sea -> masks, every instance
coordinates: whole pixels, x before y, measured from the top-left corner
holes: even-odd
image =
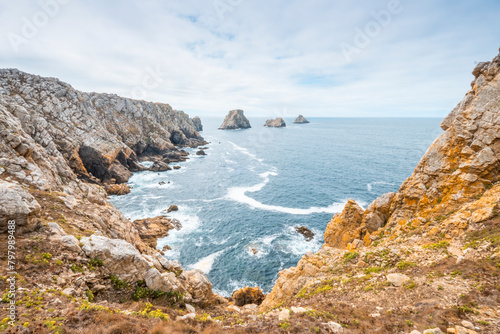
[[[280,270],[295,266],[304,253],[318,251],[321,247],[326,226],[334,214],[341,211],[348,200],[353,199],[364,208],[379,196],[387,192],[396,192],[404,180],[409,177],[429,146],[442,132],[439,126],[441,119],[435,118],[309,118],[310,124],[294,124],[292,119],[285,119],[287,126],[283,128],[265,128],[265,118],[249,118],[253,128],[242,130],[217,130],[223,119],[202,118],[204,130],[201,134],[208,142],[206,156],[195,155],[197,149],[186,149],[190,154],[188,161],[173,164],[182,168],[161,173],[146,171],[134,173],[129,182],[131,193],[123,196],[111,196],[109,201],[131,220],[166,215],[170,205],[176,204],[180,209],[167,215],[181,221],[182,229],[170,231],[168,236],[158,240],[158,249],[168,244],[172,249],[165,252],[167,258],[180,261],[186,270],[198,269],[204,272],[212,282],[214,291],[224,296],[231,296],[233,291],[246,286],[259,286],[265,294],[271,291]],[[314,233],[314,238],[308,241],[294,229],[303,225]],[[147,167],[151,162],[143,162]]]

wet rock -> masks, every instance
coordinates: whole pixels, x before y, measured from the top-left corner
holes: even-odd
[[[172,205],[168,208],[167,213],[169,213],[174,211],[178,211],[179,209],[177,205]]]
[[[157,172],[162,172],[167,171],[172,169],[168,164],[162,161],[157,161],[153,163],[153,164],[149,169],[150,171]]]
[[[310,123],[303,115],[299,115],[295,120],[294,123],[299,124],[303,124]]]
[[[108,195],[124,195],[130,193],[130,187],[126,184],[113,184],[109,185],[106,185],[105,188]]]
[[[260,305],[265,298],[265,296],[260,289],[261,288],[256,287],[252,288],[253,287],[246,287],[235,291],[232,296],[234,304],[237,306],[243,306],[247,304],[253,304]]]
[[[200,150],[196,152],[196,155],[202,155],[202,156],[206,155],[205,151],[200,149]]]
[[[303,226],[301,227],[295,227],[296,232],[297,232],[303,235],[306,241],[311,241],[314,237],[314,233],[307,228],[308,227]]]
[[[233,110],[228,113],[228,114],[223,122],[219,128],[219,130],[223,130],[242,129],[251,128],[250,122],[249,121],[244,115],[244,114],[243,110]]]
[[[286,127],[286,124],[282,117],[278,117],[280,118],[272,119],[267,120],[264,126],[267,127]]]
[[[180,223],[176,220],[163,216],[157,216],[159,217],[136,220],[133,222],[138,232],[140,237],[146,245],[150,246],[151,248],[156,249],[157,245],[157,239],[162,238],[168,236],[168,232],[173,229],[180,229],[181,227]]]

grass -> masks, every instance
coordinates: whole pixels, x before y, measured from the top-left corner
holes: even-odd
[[[114,288],[118,290],[118,289],[122,289],[128,287],[128,284],[125,282],[121,280],[116,276],[114,275],[110,275],[110,277],[109,277]]]
[[[401,261],[396,265],[398,269],[403,270],[405,270],[412,267],[414,267],[417,265],[413,262]]]
[[[440,242],[424,246],[422,247],[425,249],[446,249],[450,245],[449,242],[445,241],[440,241]]]
[[[344,263],[347,263],[355,259],[359,256],[359,253],[355,252],[348,252],[343,255],[344,260]]]

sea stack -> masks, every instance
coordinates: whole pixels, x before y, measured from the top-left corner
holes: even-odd
[[[286,124],[282,117],[281,119],[279,116],[279,118],[273,119],[271,119],[267,120],[264,126],[267,127],[286,127]]]
[[[294,122],[294,123],[299,124],[305,124],[310,123],[303,115],[299,115]]]
[[[249,121],[244,115],[244,114],[243,110],[236,109],[238,110],[233,110],[229,112],[221,126],[220,125],[219,130],[227,130],[242,129],[251,128],[250,122]]]
[[[192,121],[194,126],[197,132],[203,131],[203,125],[202,125],[200,117],[197,116],[192,119]]]

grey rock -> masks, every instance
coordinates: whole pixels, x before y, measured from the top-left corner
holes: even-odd
[[[273,119],[271,119],[267,120],[264,126],[267,127],[286,127],[286,124],[282,117],[281,119],[279,116],[279,118]]]
[[[81,248],[80,248],[78,239],[75,236],[71,235],[65,235],[60,238],[61,243],[63,244],[65,248],[71,251],[79,253],[80,251],[81,253]]]
[[[219,130],[223,130],[242,129],[251,128],[250,122],[249,121],[244,115],[244,114],[243,110],[234,110],[230,111],[223,122],[219,128]]]
[[[442,330],[438,328],[434,328],[432,329],[428,329],[423,332],[423,334],[445,334],[441,331]]]
[[[387,280],[394,285],[394,286],[399,287],[403,286],[404,284],[405,283],[411,279],[407,276],[408,275],[392,273],[387,275]]]
[[[195,308],[191,305],[189,304],[185,304],[186,310],[190,313],[196,313],[196,312]]]
[[[38,225],[34,219],[30,219],[32,215],[36,214],[41,208],[37,201],[27,191],[22,188],[19,184],[0,180],[0,233],[6,233],[8,226],[8,221],[15,221],[16,228],[15,232],[20,233],[32,231]]]
[[[199,131],[203,131],[203,127],[200,117],[197,116],[193,118],[192,121],[196,130],[196,131],[201,132]]]
[[[295,120],[294,123],[299,124],[305,124],[310,123],[303,115],[299,115]]]

